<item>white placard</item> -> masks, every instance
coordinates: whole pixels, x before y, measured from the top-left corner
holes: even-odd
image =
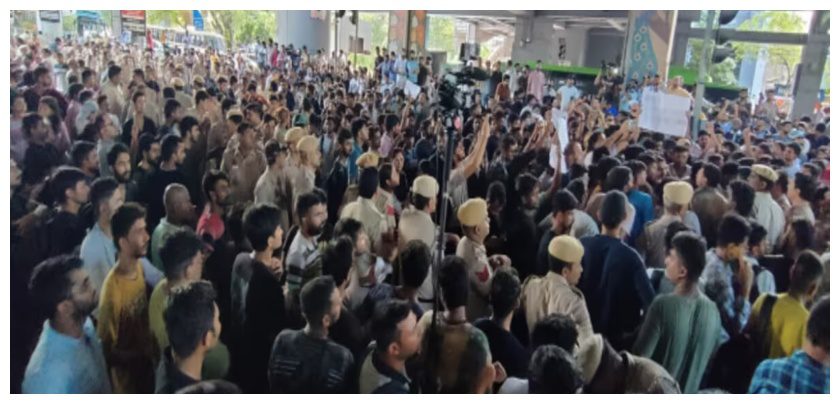
[[[639,120],[639,126],[643,129],[659,132],[671,136],[676,136],[681,137],[686,135],[688,127],[688,113],[691,107],[691,99],[686,97],[672,95],[659,91],[654,91],[647,89],[642,93],[641,106],[641,114]]]
[[[569,142],[567,120],[567,115],[560,110],[556,108],[552,110],[552,122],[557,132],[557,136],[559,137],[560,151],[564,151]],[[558,157],[557,156],[557,144],[552,144],[551,146],[549,158],[549,163],[551,167],[556,169]],[[561,173],[565,173],[569,170],[567,169],[565,159],[561,158],[560,157]]]
[[[406,94],[407,95],[412,99],[416,99],[419,94],[421,90],[421,87],[415,84],[410,81],[405,81],[404,88],[403,88]]]

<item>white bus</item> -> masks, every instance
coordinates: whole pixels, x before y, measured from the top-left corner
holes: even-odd
[[[226,50],[225,40],[220,34],[203,31],[197,31],[190,25],[186,30],[180,27],[176,28],[147,25],[147,30],[151,31],[153,40],[167,46],[174,46],[180,48],[199,48],[196,50],[211,48],[223,52]]]

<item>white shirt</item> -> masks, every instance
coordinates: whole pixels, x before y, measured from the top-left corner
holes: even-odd
[[[757,222],[767,230],[767,239],[771,246],[775,246],[779,243],[785,224],[785,218],[784,213],[781,208],[768,192],[756,192],[754,204],[752,213]]]

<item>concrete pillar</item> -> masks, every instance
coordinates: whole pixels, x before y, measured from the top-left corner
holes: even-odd
[[[281,44],[293,44],[297,49],[306,45],[311,55],[319,49],[329,50],[331,41],[330,36],[331,32],[330,25],[331,20],[328,15],[323,15],[315,16],[308,10],[289,10],[285,11],[276,11],[276,41]]]
[[[678,11],[678,15],[675,30],[670,60],[670,65],[680,66],[684,66],[686,62],[686,57],[688,46],[689,37],[688,32],[691,28],[691,24],[694,19],[695,14],[700,14],[695,12]]]
[[[813,116],[814,108],[817,101],[829,47],[829,37],[827,33],[829,26],[829,11],[816,11],[812,20],[807,42],[803,49],[794,90],[794,100],[792,116],[797,119],[803,116]]]
[[[389,12],[389,21],[388,42],[387,47],[389,51],[402,52],[408,46],[410,50],[414,50],[419,55],[425,52],[427,22],[427,12],[423,10],[399,10]]]
[[[628,22],[627,37],[623,60],[623,67],[624,75],[627,80],[633,79],[641,81],[645,75],[659,74],[663,77],[667,77],[676,20],[676,11],[658,10],[646,10],[642,11],[630,11],[628,15]]]

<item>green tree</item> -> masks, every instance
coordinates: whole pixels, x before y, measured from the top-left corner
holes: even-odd
[[[249,43],[258,40],[262,41],[275,37],[275,17],[273,11],[263,10],[208,10],[204,12],[206,16],[207,26],[213,31],[223,36],[228,46],[232,46],[239,44]]]
[[[388,13],[368,12],[360,12],[359,15],[360,21],[367,23],[371,26],[370,48],[373,49],[377,46],[383,48],[387,46],[388,32]]]
[[[147,10],[146,15],[147,23],[151,25],[157,25],[167,27],[186,29],[191,23],[190,11],[186,10]]]
[[[77,19],[75,14],[67,13],[62,16],[62,29],[65,34],[76,33],[77,25]]]
[[[770,63],[784,66],[786,73],[786,85],[791,86],[795,67],[800,62],[802,49],[799,45],[791,45],[745,43],[733,43],[737,58],[740,62],[745,56],[757,57],[763,49],[766,49]],[[737,29],[748,31],[764,31],[786,33],[802,32],[805,28],[805,21],[796,13],[785,11],[762,11],[740,25]]]
[[[455,34],[456,34],[454,18],[446,16],[429,16],[429,21],[427,33],[427,38],[426,49],[436,51],[447,51],[447,60],[450,61],[457,59],[459,51],[455,42]]]
[[[801,60],[801,46],[793,45],[750,43],[733,42],[734,57],[719,64],[709,66],[707,79],[712,83],[730,85],[737,84],[737,79],[734,73],[736,68],[745,57],[758,57],[762,51],[766,50],[770,63],[784,66],[786,73],[786,83],[789,87],[792,81],[795,67]],[[761,11],[737,27],[739,31],[782,32],[789,33],[802,32],[805,27],[805,22],[797,13],[786,11]],[[689,46],[691,58],[686,67],[699,71],[703,41],[698,38],[689,39]],[[703,20],[701,16],[701,26]]]

